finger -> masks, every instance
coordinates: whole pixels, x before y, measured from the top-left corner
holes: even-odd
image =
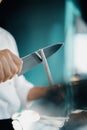
[[[12,58],[14,62],[18,68],[18,72],[16,73],[20,73],[22,68],[23,60],[22,62],[21,58],[19,58],[15,55],[12,53],[11,54]]]
[[[2,64],[0,61],[0,82],[3,82],[4,78],[4,74]]]
[[[11,75],[12,77],[13,75],[11,72],[10,67],[6,59],[6,57],[2,56],[2,58],[0,60],[2,65],[2,69],[4,76],[3,82],[4,81],[5,81],[9,79],[10,79]]]
[[[10,54],[8,52],[6,58],[6,59],[10,67],[11,73],[14,75],[18,73],[18,68],[14,61],[13,60]]]

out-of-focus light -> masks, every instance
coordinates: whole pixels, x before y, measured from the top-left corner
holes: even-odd
[[[77,71],[77,72],[82,73],[87,73],[87,34],[76,34],[74,40],[74,51],[73,56],[74,60],[73,58],[74,65],[74,69],[78,70]]]

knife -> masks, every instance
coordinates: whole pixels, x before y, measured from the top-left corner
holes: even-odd
[[[26,72],[30,70],[37,65],[42,62],[41,54],[40,49],[36,51],[23,57],[22,56],[23,65],[22,69],[19,75],[19,76],[24,74]],[[59,44],[54,44],[50,46],[43,48],[42,48],[44,52],[46,58],[48,58],[49,57],[62,47],[63,43],[57,43]]]

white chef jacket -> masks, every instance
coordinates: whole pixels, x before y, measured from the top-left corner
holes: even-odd
[[[10,80],[6,81],[7,82],[0,83],[0,119],[7,119],[9,118],[16,112],[20,109],[21,105],[26,105],[27,103],[27,95],[29,92],[29,91],[33,86],[33,84],[32,84],[25,79],[24,76],[16,76]],[[17,55],[18,55],[18,51],[17,48],[16,43],[12,35],[7,31],[0,27],[0,50],[5,49],[9,49],[14,53]]]

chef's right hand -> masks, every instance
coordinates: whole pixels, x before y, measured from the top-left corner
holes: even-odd
[[[22,63],[23,63],[21,59],[14,54],[9,50],[7,49],[3,49],[5,50],[1,50],[0,53],[0,82],[4,82],[9,79],[10,79],[15,75],[20,73],[22,68]]]

